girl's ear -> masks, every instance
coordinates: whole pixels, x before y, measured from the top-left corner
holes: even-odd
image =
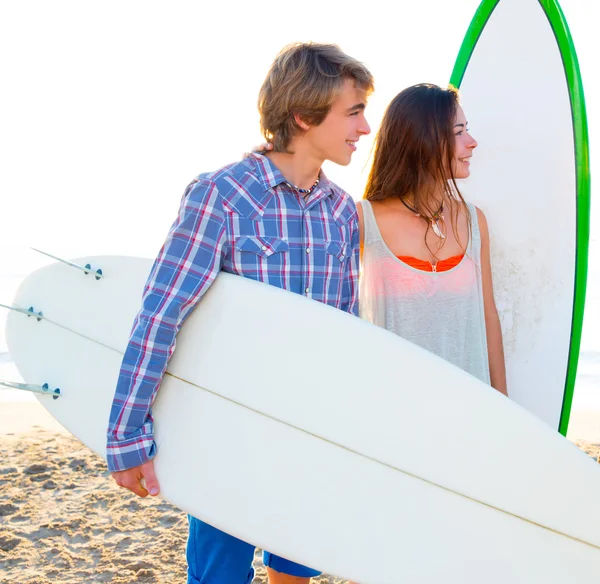
[[[297,126],[303,130],[306,131],[310,129],[310,125],[305,122],[300,116],[300,114],[296,113],[294,113],[294,120]]]

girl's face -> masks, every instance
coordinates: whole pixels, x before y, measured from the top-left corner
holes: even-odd
[[[474,149],[478,144],[476,140],[469,134],[466,118],[463,110],[461,106],[457,104],[457,109],[456,116],[453,128],[453,132],[455,137],[455,148],[452,172],[454,179],[460,179],[467,178],[470,174],[470,161]]]

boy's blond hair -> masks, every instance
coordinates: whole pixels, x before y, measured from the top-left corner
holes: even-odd
[[[275,59],[260,90],[258,104],[260,115],[261,131],[266,140],[272,143],[274,152],[287,152],[291,140],[302,131],[295,119],[296,115],[304,122],[310,125],[319,125],[327,115],[342,86],[345,79],[352,79],[367,95],[373,91],[374,87],[373,77],[365,65],[347,55],[335,44],[295,43],[285,46]]]

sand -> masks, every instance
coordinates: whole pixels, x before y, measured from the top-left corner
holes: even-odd
[[[179,509],[157,498],[141,499],[116,486],[107,471],[105,462],[62,428],[40,405],[34,402],[18,403],[0,401],[0,584],[29,584],[130,583],[177,584],[186,582],[185,546],[187,535],[187,517]],[[266,584],[267,578],[258,549],[255,558],[255,583]],[[342,584],[345,580],[324,576],[312,580],[319,584]]]
[[[181,511],[160,499],[152,498],[140,499],[117,487],[110,477],[104,461],[67,432],[37,403],[0,402],[0,583],[5,584],[148,583],[165,584],[186,583],[185,546],[187,531],[187,518]],[[600,440],[595,443],[575,439],[577,445],[597,460],[600,454]],[[255,558],[255,583],[266,584],[267,578],[258,549]],[[324,575],[313,580],[313,584],[343,584],[344,580]]]

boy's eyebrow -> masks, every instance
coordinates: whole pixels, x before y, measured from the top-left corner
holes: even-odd
[[[463,123],[458,123],[453,126],[453,128],[458,127],[464,127],[467,125]]]
[[[366,104],[364,103],[360,103],[353,106],[347,110],[347,113],[351,113],[355,111],[358,111],[363,110],[366,108]]]

